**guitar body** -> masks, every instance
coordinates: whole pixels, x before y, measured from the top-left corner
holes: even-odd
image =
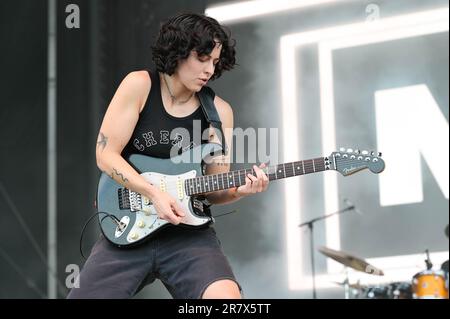
[[[135,245],[149,238],[158,231],[171,224],[159,218],[150,200],[136,193],[130,192],[103,172],[98,183],[97,202],[97,207],[99,214],[100,227],[105,237],[114,244],[120,247]],[[202,204],[192,196],[187,196],[184,181],[187,179],[202,175],[204,160],[208,157],[221,152],[220,144],[209,143],[197,146],[175,157],[164,159],[151,157],[138,154],[132,154],[127,161],[150,183],[161,190],[170,194],[173,198],[177,199],[179,204],[186,214],[180,226],[200,227],[205,226],[213,222],[212,217],[202,213]]]

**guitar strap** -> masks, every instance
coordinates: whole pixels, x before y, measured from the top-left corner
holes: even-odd
[[[228,149],[226,144],[225,137],[222,127],[222,123],[214,103],[215,93],[211,88],[205,86],[197,95],[200,101],[203,112],[208,123],[215,129],[217,134],[221,141],[222,149],[222,155],[226,155],[228,153]]]
[[[218,136],[221,141],[222,149],[222,155],[228,155],[228,149],[226,144],[225,137],[222,127],[222,123],[214,103],[215,93],[210,87],[205,86],[197,95],[200,101],[203,112],[208,123],[215,129]],[[207,215],[211,216],[210,206],[212,205],[206,198],[203,194],[196,197],[203,205],[203,212]]]

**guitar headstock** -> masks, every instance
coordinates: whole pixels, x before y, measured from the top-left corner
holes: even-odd
[[[382,172],[385,168],[385,164],[381,157],[381,153],[372,151],[361,151],[358,149],[350,149],[341,148],[339,152],[333,152],[328,158],[328,164],[330,169],[333,169],[339,172],[345,176],[347,176],[367,168],[373,173],[377,174]]]

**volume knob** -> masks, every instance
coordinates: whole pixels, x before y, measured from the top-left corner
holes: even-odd
[[[131,237],[131,239],[135,240],[139,238],[139,235],[136,233],[132,233],[130,237]]]
[[[141,220],[142,221],[139,221],[137,225],[138,225],[139,228],[144,228],[145,226],[145,222]]]

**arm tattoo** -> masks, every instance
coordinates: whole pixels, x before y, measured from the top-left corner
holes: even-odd
[[[124,177],[124,175],[116,170],[117,169],[113,168],[114,171],[111,175],[113,179],[114,172],[119,178],[120,177],[122,181],[123,182],[128,182],[128,179]]]
[[[107,144],[108,138],[109,137],[106,137],[101,131],[99,135],[99,140],[97,141],[97,145],[100,146],[102,151],[103,151]]]

